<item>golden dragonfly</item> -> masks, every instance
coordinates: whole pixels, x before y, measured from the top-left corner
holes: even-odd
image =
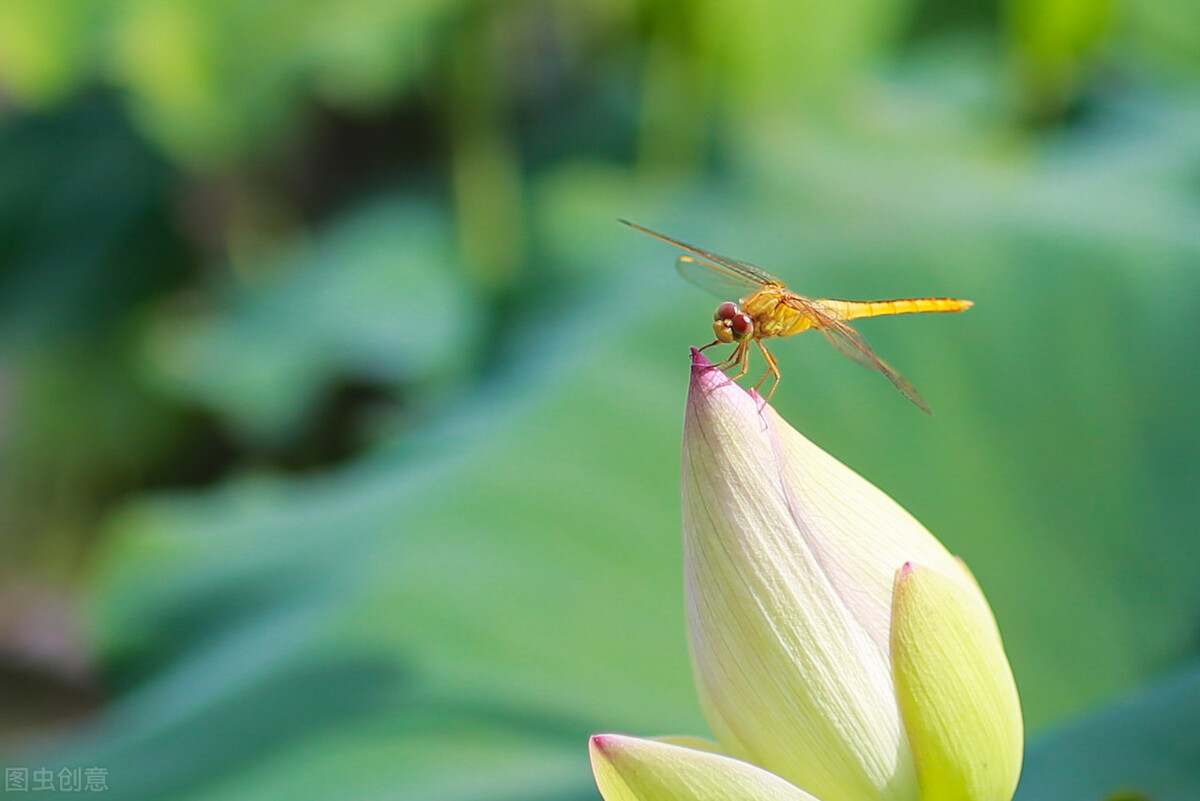
[[[773,374],[774,382],[766,398],[768,402],[778,387],[781,377],[776,359],[762,342],[767,338],[792,336],[810,329],[818,330],[843,354],[858,363],[882,373],[906,397],[926,413],[932,414],[931,409],[914,386],[875,353],[863,337],[847,323],[855,319],[909,313],[965,311],[973,306],[973,301],[950,298],[911,298],[875,301],[854,301],[834,299],[811,299],[790,291],[782,280],[754,265],[707,251],[625,220],[620,220],[623,224],[687,251],[689,255],[678,256],[677,267],[685,279],[724,299],[737,292],[737,301],[727,300],[719,305],[714,314],[713,330],[717,339],[699,350],[722,344],[736,344],[729,358],[717,365],[718,369],[740,368],[733,381],[748,373],[751,343],[756,344],[768,364],[768,370],[756,386],[757,390]]]

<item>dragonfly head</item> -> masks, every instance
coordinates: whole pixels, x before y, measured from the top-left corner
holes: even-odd
[[[748,315],[734,302],[728,301],[721,304],[714,314],[713,328],[717,339],[723,343],[741,342],[752,337],[754,330],[753,319]]]

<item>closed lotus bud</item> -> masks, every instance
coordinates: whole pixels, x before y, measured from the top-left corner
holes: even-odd
[[[706,745],[692,737],[660,741],[599,734],[592,741],[592,766],[605,801],[704,801],[720,799],[768,801],[1011,801],[1021,769],[1024,728],[1015,683],[990,609],[971,573],[895,501],[799,434],[756,395],[746,393],[694,351],[683,448],[683,521],[688,623],[694,672],[702,707],[718,742]]]
[[[694,670],[703,708],[720,745],[728,753],[768,769],[826,801],[911,801],[926,798],[928,737],[937,725],[908,726],[909,721],[962,718],[960,725],[970,724],[974,754],[959,753],[953,758],[1004,767],[959,799],[1009,801],[1019,774],[1022,724],[1015,686],[990,610],[974,578],[929,532],[890,497],[806,439],[757,396],[745,392],[696,353],[686,415],[683,466],[683,518],[688,618]],[[898,700],[892,652],[896,580],[906,564],[920,567],[917,575],[934,576],[954,605],[919,615],[919,630],[904,642],[943,643],[941,658],[958,667],[905,663],[937,683],[951,675],[976,682],[960,692],[928,693],[918,703],[957,705],[923,717]],[[908,676],[906,686],[930,686]]]

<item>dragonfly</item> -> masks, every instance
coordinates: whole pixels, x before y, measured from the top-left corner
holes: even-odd
[[[754,265],[713,253],[622,219],[621,223],[688,252],[677,259],[677,268],[683,277],[706,291],[726,299],[716,308],[713,326],[716,339],[699,350],[722,344],[734,344],[735,348],[727,359],[715,366],[724,370],[739,368],[732,380],[738,380],[748,373],[752,343],[760,350],[769,368],[756,386],[756,391],[772,375],[775,381],[765,399],[769,402],[780,382],[781,376],[777,360],[762,341],[775,337],[789,337],[811,329],[820,331],[835,348],[853,361],[883,374],[907,398],[927,414],[933,413],[913,384],[877,355],[863,337],[848,322],[856,319],[910,313],[941,312],[959,312],[973,307],[973,301],[951,298],[912,298],[872,301],[855,301],[835,299],[811,299],[792,292],[782,280]]]

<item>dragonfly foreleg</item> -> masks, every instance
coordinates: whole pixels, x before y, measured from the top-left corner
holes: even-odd
[[[749,367],[749,360],[750,354],[749,345],[749,341],[741,341],[738,345],[731,359],[731,362],[737,362],[740,368],[738,373],[730,378],[733,381],[737,381],[747,374]]]
[[[714,366],[717,369],[724,370],[728,369],[736,364],[740,357],[740,344],[732,351],[729,357]]]

